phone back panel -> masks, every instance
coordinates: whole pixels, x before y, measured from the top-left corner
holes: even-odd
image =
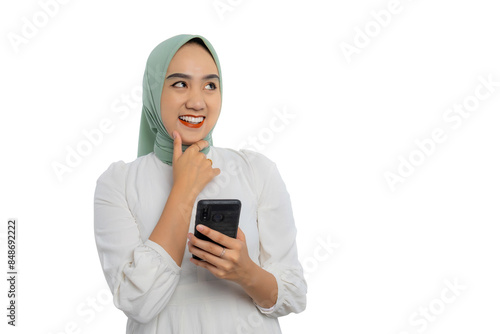
[[[220,232],[232,238],[236,238],[238,227],[241,208],[241,202],[236,199],[217,199],[215,200],[200,200],[197,205],[195,225],[202,224],[210,228]],[[215,242],[199,232],[195,229],[195,236],[203,240]]]

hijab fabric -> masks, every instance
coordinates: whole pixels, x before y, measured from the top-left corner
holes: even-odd
[[[143,105],[140,125],[138,149],[138,157],[148,154],[152,152],[162,161],[167,164],[172,165],[173,147],[173,139],[166,130],[162,121],[160,104],[163,87],[167,70],[170,62],[175,54],[184,44],[193,39],[198,38],[202,40],[209,50],[216,65],[219,73],[220,81],[219,85],[222,99],[222,82],[221,71],[218,57],[211,43],[203,37],[199,35],[190,35],[185,34],[175,36],[164,41],[155,47],[148,58],[143,79]],[[204,139],[210,144],[200,152],[207,154],[212,143],[212,128]],[[182,145],[183,152],[190,145]]]

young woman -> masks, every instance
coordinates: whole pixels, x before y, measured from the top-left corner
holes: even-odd
[[[306,305],[306,284],[296,250],[296,232],[289,196],[275,164],[261,154],[245,150],[237,151],[212,146],[212,132],[221,111],[222,89],[221,71],[216,51],[204,37],[195,35],[178,35],[159,44],[149,55],[143,82],[143,107],[139,139],[139,157],[131,163],[115,162],[98,178],[95,193],[95,240],[105,277],[114,297],[114,304],[128,316],[127,333],[281,333],[277,317],[303,311]],[[235,239],[200,225],[197,230],[221,245],[202,240],[193,236],[196,203],[201,199],[237,199],[242,202],[238,233]],[[202,261],[193,259],[192,255],[198,256]]]

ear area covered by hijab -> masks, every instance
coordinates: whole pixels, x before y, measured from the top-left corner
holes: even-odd
[[[198,38],[202,40],[209,50],[216,65],[219,73],[220,81],[219,85],[222,98],[222,79],[220,66],[217,54],[209,41],[200,35],[190,35],[185,34],[172,37],[159,44],[153,49],[148,58],[143,79],[143,105],[140,124],[138,150],[138,157],[148,154],[152,152],[163,162],[172,165],[173,147],[173,139],[166,130],[162,121],[160,104],[163,87],[167,70],[171,60],[175,54],[184,44],[193,39]],[[200,152],[207,154],[212,143],[212,134],[213,128],[204,139],[209,142],[209,146]],[[183,151],[189,146],[183,145]]]

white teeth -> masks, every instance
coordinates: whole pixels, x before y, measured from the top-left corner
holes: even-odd
[[[204,119],[204,117],[200,116],[200,117],[182,116],[179,117],[179,118],[184,121],[194,124],[196,124],[201,123]]]

